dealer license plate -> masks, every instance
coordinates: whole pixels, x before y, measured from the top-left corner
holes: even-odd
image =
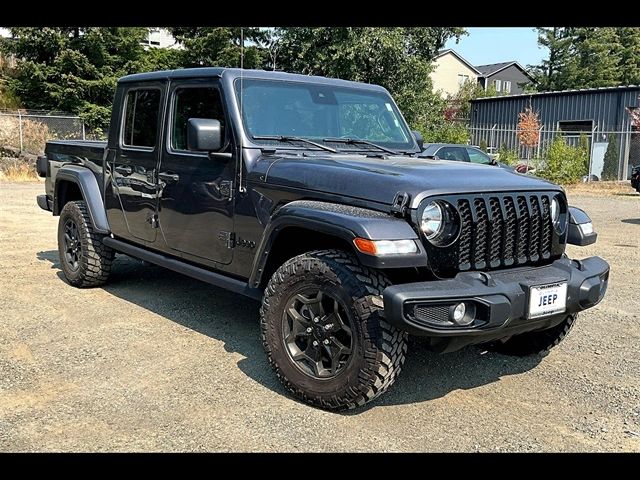
[[[561,282],[533,287],[530,287],[529,302],[529,311],[528,318],[537,318],[564,312],[566,308],[567,286],[567,282]]]

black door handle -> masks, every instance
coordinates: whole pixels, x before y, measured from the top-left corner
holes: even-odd
[[[122,174],[129,175],[133,172],[133,169],[129,166],[116,166],[115,169],[115,171]]]
[[[171,182],[175,183],[179,181],[179,176],[178,174],[161,172],[158,175],[160,179],[165,181],[166,182]]]

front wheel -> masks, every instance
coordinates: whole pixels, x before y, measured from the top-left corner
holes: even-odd
[[[567,316],[562,322],[555,326],[545,330],[529,332],[514,336],[503,342],[499,341],[490,345],[489,349],[496,352],[508,355],[517,356],[529,356],[533,355],[544,356],[548,354],[551,349],[559,344],[568,334],[573,327],[577,318],[578,314],[573,314]]]
[[[283,385],[298,398],[312,405],[328,409],[347,409],[362,405],[372,400],[387,390],[400,372],[406,353],[406,333],[393,328],[380,315],[382,307],[380,296],[390,281],[381,273],[364,267],[350,254],[337,250],[325,250],[305,253],[286,261],[274,274],[267,285],[261,309],[261,325],[263,345],[273,368]]]

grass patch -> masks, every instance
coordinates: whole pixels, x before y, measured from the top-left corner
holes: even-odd
[[[39,180],[39,178],[35,169],[36,166],[21,159],[11,158],[2,158],[0,161],[0,180],[4,181],[19,182],[25,182]]]
[[[584,183],[579,183],[568,185],[564,187],[568,194],[582,194],[598,196],[619,195],[636,195],[640,196],[631,186],[630,181],[600,181]]]

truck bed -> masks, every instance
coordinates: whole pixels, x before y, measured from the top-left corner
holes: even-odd
[[[45,149],[45,153],[49,162],[49,174],[45,181],[45,193],[52,198],[55,182],[57,172],[64,164],[71,163],[82,165],[88,168],[95,174],[100,185],[103,179],[103,160],[105,151],[107,147],[107,142],[103,141],[77,140],[52,140],[47,142]]]

